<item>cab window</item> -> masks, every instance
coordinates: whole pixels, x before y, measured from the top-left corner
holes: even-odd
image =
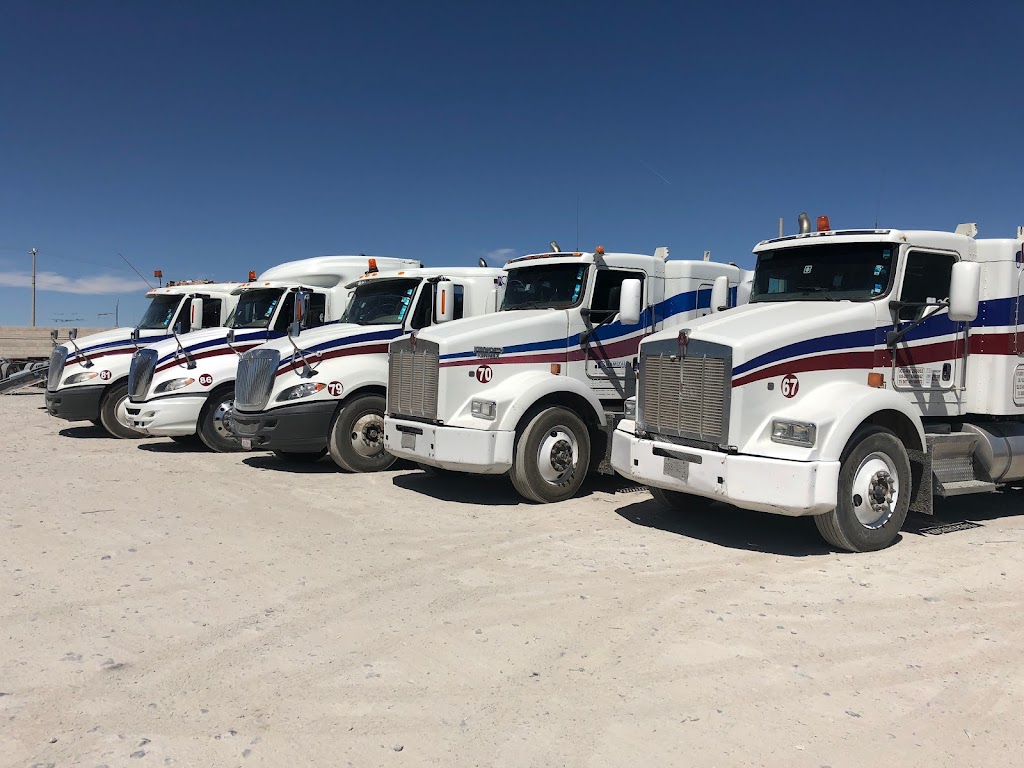
[[[604,269],[597,272],[590,314],[590,322],[594,324],[606,321],[618,314],[622,282],[627,279],[638,279],[642,281],[645,275],[641,272],[614,269]]]
[[[939,301],[948,298],[953,264],[956,258],[951,255],[913,251],[908,254],[900,297],[900,301],[920,305],[932,301]],[[899,319],[903,321],[911,321],[919,319],[929,308],[925,306],[907,306],[899,309]]]
[[[221,326],[221,314],[222,300],[206,297],[203,303],[203,316],[202,320],[204,328]]]
[[[326,305],[327,299],[326,294],[318,293],[312,293],[310,297],[310,307],[309,316],[306,322],[305,326],[310,328],[322,325],[326,322]]]
[[[278,332],[285,333],[292,322],[294,317],[294,292],[287,291],[283,299],[282,305],[278,312],[274,325],[274,330]]]
[[[422,289],[413,314],[410,320],[410,329],[417,330],[429,326],[431,321],[433,298],[433,291],[431,285],[425,284]]]

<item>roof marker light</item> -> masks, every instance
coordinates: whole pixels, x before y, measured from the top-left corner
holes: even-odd
[[[256,280],[257,275],[255,270],[250,270],[248,273],[248,279],[250,282]]]
[[[603,246],[598,245],[595,250],[595,254],[598,255],[603,255],[605,254],[605,250]]]
[[[817,232],[826,232],[831,231],[829,219],[827,215],[819,215],[817,218]]]
[[[377,263],[375,258],[370,258],[368,261],[368,272],[373,273],[378,271]]]

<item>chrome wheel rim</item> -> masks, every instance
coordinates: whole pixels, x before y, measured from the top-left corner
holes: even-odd
[[[359,417],[352,426],[350,434],[351,446],[358,455],[365,458],[373,458],[381,454],[384,449],[383,435],[384,429],[383,415],[378,413],[368,413]]]
[[[129,396],[126,395],[116,403],[114,410],[114,416],[118,423],[122,426],[133,431],[137,431],[131,422],[127,409],[129,402]]]
[[[537,463],[539,472],[544,481],[552,485],[562,485],[573,476],[579,461],[579,444],[573,432],[564,426],[556,426],[548,431],[540,443],[537,455]]]
[[[851,502],[858,521],[867,529],[880,529],[892,518],[899,500],[900,489],[897,469],[892,459],[883,452],[873,452],[863,459],[854,474]]]
[[[233,409],[233,399],[220,402],[213,411],[213,424],[214,430],[218,436],[228,440],[234,440],[236,439],[229,429],[230,415]]]

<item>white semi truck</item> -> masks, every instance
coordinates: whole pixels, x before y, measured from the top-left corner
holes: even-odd
[[[396,460],[383,449],[383,421],[388,372],[388,342],[439,323],[496,311],[503,293],[501,269],[481,267],[417,268],[366,276],[352,284],[353,291],[347,311],[339,323],[264,344],[244,354],[238,364],[235,404],[230,426],[246,448],[272,450],[285,457],[319,458],[327,451],[338,466],[352,472],[381,471]],[[400,386],[414,385],[411,379]]]
[[[50,359],[45,400],[50,415],[70,421],[90,421],[106,430],[111,436],[123,438],[142,437],[128,423],[125,408],[128,398],[128,376],[132,355],[144,345],[189,333],[193,328],[224,325],[237,299],[232,293],[238,284],[203,281],[181,281],[147,292],[150,304],[136,328],[122,327],[78,338],[75,328],[71,331],[67,342],[55,345]]]
[[[499,312],[427,329],[391,343],[385,442],[387,451],[440,471],[450,470],[479,474],[509,474],[520,495],[537,502],[554,502],[574,496],[589,470],[612,472],[606,458],[612,430],[623,412],[623,402],[635,391],[634,363],[639,342],[646,335],[735,303],[746,274],[738,267],[706,261],[667,261],[668,250],[662,247],[653,255],[606,253],[600,247],[593,253],[550,252],[521,257],[508,262],[506,293]]]
[[[621,422],[614,436],[612,464],[622,475],[649,486],[658,500],[684,510],[700,497],[724,501],[743,508],[793,516],[813,515],[820,533],[835,548],[853,551],[879,550],[894,542],[910,509],[931,514],[935,497],[989,492],[1024,479],[1024,327],[1020,322],[1024,289],[1023,228],[1014,239],[975,239],[975,225],[960,225],[955,233],[885,229],[830,231],[827,217],[819,217],[817,232],[810,232],[809,220],[802,215],[800,234],[759,243],[750,305],[720,316],[701,318],[678,330],[654,335],[641,344],[640,383],[635,418]]]
[[[153,344],[138,352],[132,362],[128,385],[130,400],[125,410],[131,426],[143,434],[186,440],[197,436],[209,449],[220,452],[241,450],[241,445],[229,430],[226,419],[232,408],[238,355],[269,340],[284,336],[294,319],[297,292],[303,291],[307,299],[307,313],[299,322],[308,328],[337,321],[345,310],[352,281],[369,271],[419,267],[419,261],[386,257],[346,256],[324,256],[283,263],[268,270],[253,281],[234,286],[235,309],[225,327],[211,328],[191,333],[184,344],[173,338]]]

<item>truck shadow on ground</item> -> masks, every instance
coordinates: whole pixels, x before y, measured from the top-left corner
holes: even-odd
[[[169,439],[156,439],[151,442],[144,442],[137,445],[139,450],[160,454],[179,454],[202,453],[213,453],[199,440],[183,442],[176,441]]]
[[[635,524],[729,548],[793,557],[801,557],[832,554],[833,550],[821,538],[811,518],[787,517],[745,510],[720,503],[712,503],[697,499],[691,508],[679,510],[667,509],[645,494],[643,498],[615,510],[619,515]]]
[[[395,486],[431,497],[438,500],[492,506],[510,506],[529,503],[516,492],[507,476],[502,475],[494,476],[454,473],[450,475],[435,475],[410,466],[413,471],[396,475],[391,479]],[[580,495],[585,495],[589,491],[581,490]]]
[[[937,498],[934,502],[934,516],[911,512],[903,528],[903,532],[920,535],[929,535],[933,533],[926,530],[938,526],[954,526],[958,523],[971,523],[981,527],[986,522],[1009,517],[1021,517],[1024,524],[1024,489],[1017,487],[1003,489],[995,493],[954,497],[943,499]]]
[[[102,438],[110,440],[115,439],[101,427],[90,424],[86,425],[76,426],[66,428],[59,431],[60,436],[78,439],[87,439]]]
[[[314,462],[293,461],[281,458],[273,454],[258,454],[248,456],[241,460],[243,464],[257,469],[298,474],[342,474],[343,472],[331,459],[325,456]]]

